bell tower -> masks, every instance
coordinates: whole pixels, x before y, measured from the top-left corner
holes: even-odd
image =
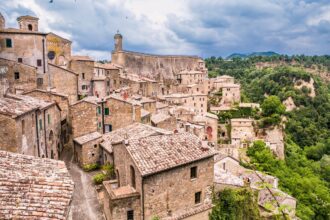
[[[120,34],[118,30],[117,32],[114,36],[115,47],[115,51],[122,51],[123,47],[122,49],[122,42],[123,38],[121,34]]]
[[[21,16],[17,18],[18,23],[21,30],[29,31],[38,32],[38,22],[39,18],[31,16]]]

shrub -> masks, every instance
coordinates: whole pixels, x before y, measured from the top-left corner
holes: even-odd
[[[99,165],[95,163],[93,164],[87,164],[83,166],[83,170],[86,172],[89,172],[94,170],[99,169]]]
[[[112,164],[108,163],[102,166],[102,170],[106,172],[107,179],[108,178],[110,179],[115,176],[114,167]]]
[[[106,174],[102,173],[99,173],[93,176],[93,180],[94,184],[98,184],[96,185],[101,184],[102,184],[103,181],[106,180]]]

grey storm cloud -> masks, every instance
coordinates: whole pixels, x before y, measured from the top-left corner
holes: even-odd
[[[75,53],[89,53],[100,59],[110,59],[110,52],[113,48],[113,36],[118,29],[124,36],[124,48],[128,50],[164,54],[196,54],[204,57],[211,56],[225,56],[235,52],[272,51],[289,54],[328,54],[330,49],[330,4],[328,0],[248,0],[202,0],[189,0],[176,2],[181,5],[180,10],[167,10],[162,19],[155,18],[148,13],[137,13],[138,9],[130,7],[131,0],[118,1],[114,0],[53,0],[53,4],[46,0],[23,0],[30,3],[23,4],[21,0],[1,0],[0,11],[6,17],[8,26],[16,26],[16,17],[25,14],[39,15],[40,20],[44,20],[43,27],[46,31],[52,31],[56,33],[64,33],[74,42],[73,47]],[[144,4],[148,7],[148,0],[138,0],[139,4]],[[162,9],[158,9],[162,14]]]

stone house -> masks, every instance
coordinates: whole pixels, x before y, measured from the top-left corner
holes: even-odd
[[[21,16],[17,18],[19,29],[15,28],[5,28],[4,19],[3,20],[2,30],[0,32],[0,57],[5,59],[19,62],[36,68],[37,74],[37,84],[42,87],[45,81],[47,81],[46,75],[48,67],[47,62],[45,50],[46,51],[47,38],[46,40],[47,33],[38,32],[38,18],[30,16]]]
[[[102,156],[101,163],[105,164],[107,163],[114,164],[113,155],[113,145],[118,144],[120,144],[125,140],[140,138],[145,137],[156,135],[165,135],[172,134],[173,132],[158,128],[148,125],[140,123],[134,123],[132,124],[127,126],[123,128],[118,129],[108,133],[104,134],[100,143],[101,154]]]
[[[112,188],[109,182],[104,182],[105,189],[104,206],[104,212],[107,219],[152,219],[152,217],[159,217],[162,219],[187,219],[192,218],[197,215],[201,219],[207,219],[211,206],[211,187],[213,184],[213,157],[215,153],[211,148],[203,147],[198,137],[188,133],[183,133],[179,134],[149,136],[144,138],[132,139],[113,146],[114,162],[116,169],[118,184],[118,188]]]
[[[8,91],[14,94],[19,94],[25,91],[27,91],[38,88],[37,87],[37,69],[36,67],[25,64],[19,62],[6,59],[2,58],[0,58],[0,74],[1,74],[6,78],[8,82],[9,89]]]
[[[168,114],[158,113],[157,114],[153,114],[151,117],[151,125],[155,127],[165,129],[171,131],[172,131],[176,130],[177,126],[177,122],[176,118]]]
[[[73,141],[74,143],[73,147],[74,155],[75,162],[77,162],[82,168],[84,165],[93,164],[100,164],[102,155],[100,153],[101,151],[99,146],[102,136],[103,135],[98,132],[94,132],[75,138]]]
[[[240,93],[240,85],[238,84],[224,84],[222,87],[222,93],[221,104],[224,105],[231,105],[235,103],[239,103],[241,98]]]
[[[111,84],[111,78],[114,74],[113,75],[113,71],[119,70],[119,68],[117,68],[113,65],[109,63],[100,63],[96,62],[94,65],[94,75],[92,79],[93,95],[101,98],[110,95],[110,93],[113,88]]]
[[[70,112],[69,114],[70,107],[69,100],[68,96],[63,94],[52,91],[41,90],[39,89],[35,89],[24,93],[22,94],[26,95],[46,101],[51,102],[56,102],[59,106],[61,109],[61,140],[62,146],[69,141],[69,136],[71,131]]]
[[[95,132],[103,133],[103,122],[102,105],[101,100],[95,97],[90,96],[78,101],[70,106],[70,113],[72,128],[72,137],[75,138],[89,134]]]
[[[1,124],[0,133],[0,149],[13,152],[35,156],[44,157],[55,159],[58,159],[62,148],[60,139],[61,129],[61,108],[54,102],[49,102],[28,96],[20,95],[5,94],[5,96],[0,99],[0,120]]]
[[[172,93],[174,94],[166,95],[165,94],[164,98],[169,105],[179,105],[187,107],[193,108],[196,114],[198,114],[203,115],[207,113],[207,95],[205,94],[200,93],[198,94],[188,94],[176,93]]]
[[[122,128],[135,122],[141,122],[141,104],[129,98],[123,97],[119,95],[114,94],[107,96],[104,100],[104,133],[110,132],[117,129]]]
[[[1,203],[0,215],[0,219],[69,219],[70,204],[73,197],[74,183],[63,161],[54,160],[13,153],[5,151],[0,151],[0,169],[1,177],[0,182],[1,188],[0,205]]]
[[[92,81],[94,74],[94,60],[87,56],[71,56],[71,60],[69,64],[69,69],[78,74],[78,95],[82,98],[86,96],[92,96],[93,94],[93,88]]]
[[[49,66],[49,74],[51,75],[50,80],[51,89],[61,93],[63,93],[68,96],[70,104],[72,104],[78,100],[78,74],[74,72],[56,65],[49,63],[48,68]]]
[[[229,84],[234,84],[235,82],[234,77],[232,77],[227,75],[224,75],[216,77],[213,81],[213,85],[216,90],[220,90],[224,85]]]
[[[132,98],[132,99],[141,104],[142,108],[146,110],[147,111],[148,111],[152,114],[156,113],[156,100],[146,97],[137,95],[133,95]]]
[[[162,113],[167,114],[169,110],[169,105],[165,103],[159,102],[157,100],[156,105],[156,113]]]
[[[48,62],[61,67],[65,68],[68,66],[69,62],[71,59],[71,49],[72,41],[69,40],[62,37],[51,32],[52,33],[48,33],[46,38],[47,40],[47,52]]]
[[[150,125],[151,123],[151,113],[148,111],[142,108],[141,111],[141,123]]]
[[[231,144],[236,146],[237,147],[248,147],[256,138],[256,133],[254,129],[254,120],[252,119],[240,118],[230,119],[231,131]]]
[[[198,84],[202,84],[203,81],[205,77],[205,73],[200,71],[194,70],[185,70],[180,72],[176,75],[178,83],[184,85]]]

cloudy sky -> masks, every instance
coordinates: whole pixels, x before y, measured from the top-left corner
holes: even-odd
[[[34,15],[40,18],[40,30],[46,32],[54,32],[72,40],[74,53],[89,55],[97,59],[110,59],[110,52],[113,48],[113,36],[118,30],[124,35],[124,49],[128,50],[160,54],[177,54],[198,55],[203,57],[216,56],[227,56],[234,52],[247,53],[257,51],[273,51],[284,54],[300,54],[315,55],[330,54],[330,0],[324,0],[53,0],[53,4],[47,0],[0,0],[0,11],[6,19],[6,27],[17,27],[16,18],[20,15]]]

